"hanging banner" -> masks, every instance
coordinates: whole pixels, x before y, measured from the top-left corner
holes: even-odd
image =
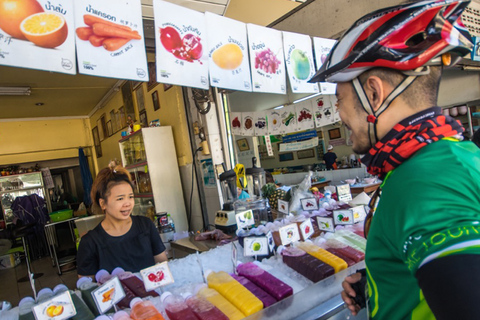
[[[231,112],[230,115],[230,126],[232,134],[237,135],[242,135],[242,113],[238,112]]]
[[[75,0],[75,23],[77,54],[79,73],[90,75],[139,81],[148,81],[148,72],[143,29],[141,6],[140,0],[105,0],[101,1],[83,0]]]
[[[281,122],[281,124],[280,133],[283,134],[295,132],[297,128],[297,121],[296,117],[295,106],[294,105],[290,105],[285,107],[280,110]]]
[[[308,83],[308,80],[312,78],[316,71],[315,68],[312,48],[312,44],[310,36],[296,33],[286,32],[282,32],[283,36],[283,46],[285,57],[286,68],[288,73],[292,92],[297,93],[319,93],[319,87],[317,83]]]
[[[326,95],[321,95],[312,100],[313,107],[315,118],[315,124],[317,128],[319,128],[327,125],[336,122],[334,118],[334,110],[331,104],[330,96]]]
[[[294,104],[297,117],[297,131],[300,131],[312,129],[316,126],[315,125],[313,107],[311,101],[307,100]]]
[[[285,135],[282,140],[284,143],[300,141],[307,140],[312,138],[317,137],[317,131],[315,130],[310,130],[312,131],[307,131],[299,133]]]
[[[29,68],[34,69],[72,74],[76,74],[73,0],[38,0],[16,1],[1,1],[0,6],[0,65]]]
[[[247,113],[242,113],[242,135],[247,136],[254,136],[254,113],[252,112],[245,112]]]
[[[337,105],[337,100],[336,95],[329,95],[330,102],[332,106],[334,114],[334,121],[336,122],[341,121],[340,115],[339,112]]]
[[[251,24],[247,24],[249,50],[253,89],[254,92],[264,92],[271,93],[286,94],[286,84],[282,37],[282,33],[276,30]]]
[[[281,143],[279,147],[279,152],[283,152],[294,151],[309,149],[317,146],[319,141],[318,137],[316,137],[309,140],[307,140],[299,142],[285,143]]]
[[[209,89],[208,74],[208,63],[206,26],[204,14],[169,2],[159,0],[154,2],[154,6],[156,55],[156,68],[157,82],[205,89]]]
[[[269,110],[267,111],[268,129],[268,135],[277,135],[281,133],[281,118],[280,111],[282,111],[282,109],[278,109],[280,110]]]
[[[317,37],[313,37],[316,65],[317,70],[319,70],[325,61],[329,53],[337,41],[335,40]],[[336,84],[324,82],[319,83],[320,87],[320,92],[323,94],[335,94],[336,88]]]
[[[254,131],[254,135],[257,136],[263,136],[267,135],[268,131],[267,130],[267,121],[266,112],[264,111],[262,112],[255,112],[254,115],[254,127],[255,125]]]
[[[208,12],[206,12],[205,16],[207,28],[207,35],[210,83],[214,87],[244,91],[252,91],[249,60],[248,58],[246,25],[244,23]]]

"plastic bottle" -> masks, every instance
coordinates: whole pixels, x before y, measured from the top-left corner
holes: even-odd
[[[167,214],[168,223],[173,231],[174,233],[175,231],[175,224],[173,219],[170,214]]]
[[[228,315],[229,320],[239,320],[245,318],[245,315],[234,305],[214,289],[210,288],[205,284],[201,284],[195,288],[197,296],[205,299],[219,309],[223,314]]]
[[[20,300],[19,305],[19,319],[22,320],[35,320],[35,318],[32,311],[33,306],[35,306],[35,300],[31,297],[27,296]]]
[[[321,248],[312,243],[302,242],[297,242],[295,246],[329,265],[333,267],[335,272],[336,273],[347,268],[348,266],[346,262],[340,258]]]
[[[133,299],[130,304],[131,308],[131,312],[130,317],[134,320],[165,320],[161,314],[153,305],[150,301],[144,301],[140,298],[136,297],[138,298]]]
[[[133,300],[137,295],[131,290],[126,285],[122,280],[129,277],[134,276],[131,272],[124,271],[122,268],[116,268],[112,271],[111,275],[113,276],[117,276],[118,277],[120,281],[125,294],[125,297],[120,301],[116,304],[122,309],[129,308],[131,300]]]
[[[18,309],[12,309],[11,307],[11,303],[7,301],[1,301],[0,304],[0,319],[5,320],[18,320],[19,318],[19,313]]]
[[[38,292],[37,297],[37,304],[39,304],[48,300],[54,296],[54,295],[53,291],[49,288],[45,287],[47,288],[43,288]]]
[[[249,291],[237,281],[234,279],[227,273],[223,271],[217,272],[208,272],[207,280],[209,287],[215,289],[234,305],[246,316],[248,316],[259,311],[263,308],[263,303]]]
[[[173,294],[167,291],[162,294],[161,297],[162,302],[165,308],[166,313],[170,320],[199,320],[185,302],[184,298],[179,295]]]
[[[75,320],[91,320],[95,318],[95,316],[89,308],[82,299],[81,299],[74,293],[70,293],[71,298],[76,310],[77,314],[70,319]],[[58,284],[53,290],[54,295],[56,296],[64,292],[69,291],[68,287],[67,286],[63,284]]]
[[[98,284],[102,284],[106,282],[112,278],[113,277],[107,270],[103,269],[101,269],[96,273],[95,278]]]
[[[96,316],[95,320],[111,320],[111,317],[110,317],[106,315],[101,315],[97,317]]]
[[[117,312],[113,315],[113,320],[132,320],[132,319],[129,314],[125,311],[122,310]]]
[[[98,284],[93,282],[91,278],[89,277],[83,277],[78,280],[76,285],[79,290],[81,291],[81,295],[83,300],[92,313],[96,316],[100,315],[99,314],[97,307],[91,293],[98,287]],[[113,312],[111,308],[110,310],[106,312]]]
[[[142,280],[132,273],[123,271],[124,272],[116,272],[112,270],[112,276],[116,275],[119,278],[122,285],[125,290],[127,295],[130,297],[130,301],[135,297],[145,298],[149,296],[154,297],[160,296],[155,291],[151,291],[147,292],[145,289],[145,286]],[[128,290],[130,293],[127,294]]]
[[[210,302],[204,298],[197,296],[193,295],[188,292],[181,295],[185,298],[185,302],[199,320],[229,320],[228,316],[222,312]]]
[[[278,301],[266,292],[261,288],[243,276],[239,276],[234,274],[230,275],[252,293],[259,299],[262,301],[264,308],[266,308],[276,303]]]
[[[248,263],[240,264],[237,268],[238,274],[245,277],[264,290],[274,298],[278,301],[282,300],[287,297],[293,295],[293,288],[264,270],[255,264],[250,262]]]
[[[335,271],[334,271],[333,267],[327,264],[313,256],[298,248],[294,247],[287,247],[281,251],[282,258],[284,263],[291,268],[307,278],[313,282],[317,282],[329,276],[333,275]]]

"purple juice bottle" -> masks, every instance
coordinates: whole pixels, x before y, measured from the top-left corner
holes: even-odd
[[[229,320],[229,317],[226,315],[206,299],[198,296],[193,295],[188,292],[182,295],[185,299],[185,301],[188,306],[196,316],[200,320]]]
[[[173,294],[167,291],[162,294],[161,297],[162,302],[165,308],[165,310],[170,320],[198,320],[198,319],[193,312],[186,303],[183,297],[179,295]]]
[[[285,283],[264,270],[252,262],[248,262],[237,266],[237,270],[239,275],[245,277],[264,290],[268,293],[274,298],[279,301],[289,296],[293,295],[293,290],[290,286]]]
[[[329,276],[334,274],[334,268],[302,250],[298,248],[294,247],[287,247],[281,252],[283,261],[285,264],[310,280],[314,282],[317,282]]]
[[[278,301],[258,286],[246,278],[242,276],[234,275],[236,274],[231,274],[231,276],[246,288],[252,293],[259,299],[261,300],[265,308],[269,307],[269,306],[274,304]]]

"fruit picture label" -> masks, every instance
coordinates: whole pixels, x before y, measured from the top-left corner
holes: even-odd
[[[151,291],[162,286],[170,284],[174,282],[174,280],[168,265],[168,262],[164,262],[142,270],[141,269],[140,273],[144,283],[146,291]]]
[[[247,256],[255,256],[268,255],[269,251],[269,248],[268,241],[267,237],[246,237],[248,238],[244,238],[244,255]]]
[[[284,200],[278,199],[278,211],[279,211],[285,214],[289,214],[289,202]]]
[[[316,199],[317,198],[311,197],[313,198],[308,198],[300,199],[302,207],[303,210],[306,211],[318,210],[318,205]]]
[[[204,14],[187,8],[164,1],[155,1],[154,6],[155,37],[156,49],[156,68],[157,82],[179,85],[204,89],[208,89],[209,85],[208,78],[208,55],[206,26]]]
[[[344,185],[339,185],[336,187],[337,195],[339,201],[348,201],[352,200],[351,190],[350,189],[350,185],[348,184],[342,184]]]
[[[72,74],[76,74],[73,1],[45,0],[0,0],[0,64],[5,65]]]
[[[208,61],[209,65],[210,85],[216,87],[244,91],[252,91],[252,87],[250,75],[250,67],[248,59],[246,26],[244,23],[227,18],[209,12],[205,12],[205,16],[207,28]]]
[[[317,217],[317,224],[320,231],[334,232],[334,225],[333,218],[329,217]]]
[[[319,70],[323,64],[326,60],[329,53],[337,41],[335,40],[323,38],[315,37],[314,36],[313,40],[316,64],[316,70]],[[326,82],[322,82],[320,85],[320,91],[323,94],[335,94],[336,90],[336,84]]]
[[[72,317],[77,313],[71,298],[69,291],[65,291],[49,300],[35,306],[32,310],[37,320],[53,320],[61,320],[68,319]]]
[[[295,105],[295,109],[297,116],[297,129],[298,131],[302,131],[312,129],[315,127],[314,111],[313,107],[312,102],[307,100],[308,101],[303,101],[296,104]]]
[[[281,130],[281,116],[279,112],[275,110],[270,110],[272,111],[266,111],[270,113],[267,114],[268,122],[268,134],[271,135],[275,135],[280,134]]]
[[[284,245],[288,245],[288,244],[296,242],[300,240],[300,236],[297,224],[295,223],[294,223],[280,228],[279,230],[280,238],[283,246]]]
[[[314,232],[314,230],[311,219],[309,218],[307,219],[299,225],[300,231],[304,240],[308,239]]]
[[[350,210],[334,210],[333,214],[334,218],[335,225],[350,225],[354,223],[353,212],[353,211],[349,209]]]
[[[262,92],[286,94],[286,83],[282,37],[282,33],[276,30],[251,24],[247,24],[249,47],[250,63],[252,78],[253,92]]]
[[[315,83],[308,83],[308,80],[313,77],[316,71],[315,68],[312,47],[311,36],[288,32],[282,32],[283,36],[283,47],[285,55],[285,62],[291,86],[292,92],[297,93],[319,93],[319,86]]]
[[[265,136],[267,133],[267,120],[266,113],[264,112],[255,112],[254,115],[253,119],[254,123],[254,135],[257,136]]]
[[[253,226],[255,222],[252,210],[248,210],[246,211],[240,212],[235,215],[236,220],[238,229],[241,229]]]
[[[280,111],[281,122],[280,131],[281,134],[289,133],[293,132],[297,130],[297,118],[295,109],[295,105],[291,105],[283,108]]]
[[[91,293],[100,314],[104,313],[125,297],[125,293],[118,277],[114,277],[96,289]]]
[[[233,134],[238,135],[242,135],[242,123],[243,119],[242,117],[242,113],[238,112],[231,112],[230,115],[230,127]]]

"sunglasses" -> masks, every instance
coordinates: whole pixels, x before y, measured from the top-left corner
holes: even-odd
[[[367,215],[366,216],[364,223],[364,236],[366,240],[368,235],[371,224],[376,207],[376,205],[380,197],[381,191],[381,187],[377,188],[369,202],[368,207],[369,207],[369,211]]]

